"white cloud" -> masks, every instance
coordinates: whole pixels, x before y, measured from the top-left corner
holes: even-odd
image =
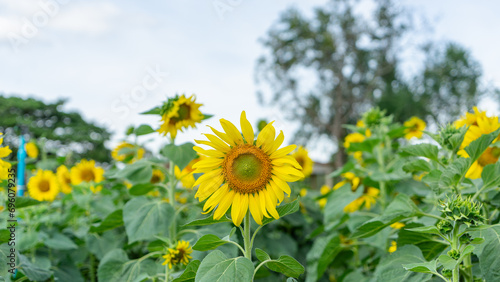
[[[73,32],[80,32],[92,35],[100,34],[111,30],[114,18],[119,14],[119,9],[114,5],[110,3],[103,3],[81,2],[81,3],[70,5],[60,12],[60,14],[56,16],[49,26],[61,30]]]

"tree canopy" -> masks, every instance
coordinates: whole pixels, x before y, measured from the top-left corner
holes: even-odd
[[[79,113],[73,112],[66,112],[62,110],[65,100],[60,100],[53,103],[45,103],[39,100],[32,98],[25,99],[17,97],[8,97],[0,96],[0,132],[4,133],[4,140],[7,145],[10,145],[14,152],[14,157],[19,145],[18,137],[21,133],[28,139],[38,139],[48,153],[57,153],[61,155],[71,154],[75,159],[79,159],[83,157],[93,159],[99,162],[108,162],[110,157],[109,150],[105,148],[104,143],[110,138],[110,134],[107,130],[92,123],[85,121]]]
[[[415,115],[436,123],[444,123],[456,118],[459,114],[475,105],[483,92],[480,87],[481,75],[480,66],[463,47],[453,43],[441,44],[426,42],[426,48],[420,48],[422,54],[425,58],[421,71],[409,78],[403,75],[402,59],[400,55],[402,48],[414,47],[418,51],[420,47],[403,45],[403,39],[413,32],[410,13],[399,8],[389,0],[374,1],[373,16],[368,16],[359,12],[360,1],[332,0],[323,7],[317,7],[310,19],[293,7],[283,12],[278,22],[272,26],[261,42],[267,52],[257,60],[256,79],[260,87],[258,95],[262,103],[275,105],[283,111],[288,119],[301,122],[295,141],[304,144],[323,135],[332,136],[339,146],[346,133],[343,124],[355,123],[361,113],[374,106],[385,109],[398,121],[403,121]],[[338,167],[343,164],[345,155],[338,154],[335,162]],[[446,114],[441,110],[445,106]]]

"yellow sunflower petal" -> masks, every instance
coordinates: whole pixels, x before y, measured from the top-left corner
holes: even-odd
[[[234,144],[233,143],[233,140],[225,133],[219,131],[212,127],[207,125],[216,135],[217,136],[225,142],[230,145]]]
[[[208,157],[222,158],[226,155],[225,154],[219,151],[215,150],[206,150],[198,146],[194,146],[193,149],[195,151],[202,155],[204,155]]]
[[[284,140],[284,136],[283,131],[280,131],[280,133],[277,138],[273,141],[267,153],[271,153],[277,150],[282,144]]]
[[[235,196],[235,192],[232,190],[230,190],[228,194],[224,196],[224,197],[220,203],[219,204],[216,210],[215,210],[213,218],[216,220],[220,219],[221,217],[225,215],[227,211],[233,202],[233,200]]]
[[[270,147],[275,138],[275,129],[272,124],[274,123],[274,121],[269,123],[268,123],[259,134],[257,138],[257,142],[256,143],[257,147],[261,147],[265,151]]]
[[[266,198],[263,192],[261,191],[259,191],[257,195],[257,199],[259,202],[260,210],[265,217],[270,218],[270,217],[266,209]]]
[[[238,145],[243,143],[243,139],[240,133],[234,124],[224,119],[221,119],[220,122],[222,127],[229,137],[233,139],[234,144]]]
[[[247,120],[245,111],[241,112],[240,123],[242,130],[243,135],[247,143],[252,144],[253,144],[254,138],[254,132],[252,127],[249,121]]]
[[[273,218],[278,219],[279,219],[279,215],[276,209],[276,201],[273,201],[272,196],[271,198],[271,193],[267,192],[263,192],[262,194],[264,194],[266,198],[266,207],[267,211],[271,214]]]
[[[249,208],[252,215],[252,216],[257,224],[262,225],[262,218],[263,216],[260,210],[260,208],[259,201],[255,198],[253,194],[249,194]]]
[[[289,145],[273,152],[270,156],[271,160],[272,159],[280,158],[285,156],[294,150],[298,146],[294,145]]]

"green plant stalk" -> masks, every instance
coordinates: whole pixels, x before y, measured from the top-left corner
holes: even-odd
[[[95,264],[95,258],[93,254],[91,252],[90,257],[90,278],[92,282],[94,282],[96,281]]]
[[[169,275],[170,277],[169,271],[170,271],[168,263],[165,265],[165,280],[163,281],[168,282],[169,280]]]
[[[380,181],[379,183],[380,195],[380,202],[383,209],[385,209],[385,208],[387,201],[387,195],[386,186],[384,181]],[[382,145],[378,146],[377,147],[377,161],[380,167],[380,171],[381,173],[385,173],[385,166],[383,156],[383,151]]]
[[[455,225],[453,231],[453,235],[451,249],[454,250],[459,250],[459,224],[455,222]],[[458,262],[456,266],[452,271],[452,281],[455,282],[459,282],[460,279],[459,274],[459,264]]]
[[[175,165],[172,160],[169,163],[169,189],[168,189],[170,204],[171,204],[173,209],[175,210]],[[176,217],[174,215],[171,230],[171,239],[174,243],[177,239],[176,221]]]
[[[471,257],[471,254],[469,254],[464,257],[464,263],[465,277],[465,281],[468,282],[472,282],[473,280]]]
[[[244,230],[243,235],[244,239],[245,257],[249,259],[251,262],[252,258],[251,254],[252,250],[252,245],[250,239],[251,241],[250,215],[248,210],[247,213],[244,219]]]

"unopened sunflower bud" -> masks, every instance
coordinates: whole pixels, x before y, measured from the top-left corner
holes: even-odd
[[[443,234],[448,234],[453,230],[453,226],[452,225],[449,221],[445,220],[442,220],[438,222],[437,227],[439,231]]]
[[[449,250],[447,254],[452,258],[456,260],[458,260],[460,257],[460,252],[457,250]]]
[[[381,110],[377,107],[370,110],[364,113],[363,116],[362,120],[364,123],[368,128],[380,125],[387,125],[391,123],[392,121],[392,116],[386,116],[386,112],[385,110]]]
[[[459,239],[461,244],[469,244],[472,240],[472,236],[467,233],[463,234]]]
[[[441,206],[443,207],[442,211],[445,215],[447,219],[460,223],[466,224],[468,226],[477,226],[483,223],[484,219],[481,210],[482,205],[474,201],[469,197],[464,199],[460,196],[454,196],[452,199],[448,198],[446,202],[441,202]]]
[[[447,278],[451,278],[452,276],[452,270],[447,269],[443,269],[441,272],[443,276]]]
[[[453,124],[449,124],[442,128],[441,129],[439,133],[438,141],[442,147],[444,147],[450,150],[454,150],[457,146],[459,146],[461,141],[462,141],[460,137],[466,129],[465,127],[460,128],[456,128]]]

